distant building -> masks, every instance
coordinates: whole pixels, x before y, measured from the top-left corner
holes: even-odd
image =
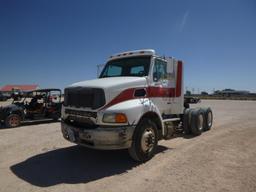
[[[24,92],[34,90],[39,88],[39,86],[35,84],[30,84],[32,85],[7,85],[3,86],[0,90],[2,92],[11,94],[12,93],[15,91]]]
[[[215,95],[228,96],[236,96],[249,95],[250,93],[249,91],[241,90],[225,89],[221,91],[219,90],[214,92]]]

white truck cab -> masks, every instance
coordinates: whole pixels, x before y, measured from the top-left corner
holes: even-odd
[[[183,62],[171,57],[160,57],[151,49],[145,49],[125,52],[111,56],[107,62],[98,79],[91,80],[75,83],[65,88],[64,95],[64,104],[62,108],[62,116],[61,127],[64,138],[70,141],[90,148],[110,150],[115,149],[123,149],[127,148],[132,158],[141,162],[146,161],[153,157],[157,147],[158,140],[170,138],[177,132],[184,132],[188,134],[200,135],[202,131],[211,129],[212,123],[212,112],[210,108],[204,108],[190,109],[184,106],[183,81]]]

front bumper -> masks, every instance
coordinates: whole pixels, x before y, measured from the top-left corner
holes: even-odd
[[[107,128],[103,128],[99,127],[94,129],[81,129],[68,124],[63,121],[61,123],[61,128],[63,136],[63,137],[71,142],[91,148],[107,150],[118,149],[125,149],[130,147],[132,142],[132,138],[135,127],[136,126],[124,126]]]

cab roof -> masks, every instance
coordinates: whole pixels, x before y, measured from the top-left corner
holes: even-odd
[[[155,50],[151,49],[142,49],[140,50],[136,50],[123,52],[115,54],[109,57],[109,60],[112,60],[122,58],[137,56],[151,56],[155,55]]]

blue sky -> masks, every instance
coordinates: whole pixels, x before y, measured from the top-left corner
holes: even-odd
[[[39,84],[41,88],[48,87],[58,87],[62,88],[77,81],[95,78],[97,70],[96,64],[102,64],[111,54],[123,51],[144,48],[153,48],[161,55],[173,56],[185,62],[185,85],[188,89],[212,91],[214,89],[235,88],[233,89],[256,91],[256,0],[196,0],[192,1],[178,0],[139,0],[122,0],[85,0],[81,1],[77,0],[70,1],[60,0],[34,0],[28,1],[0,0],[0,86],[7,84],[27,84],[34,83]]]

